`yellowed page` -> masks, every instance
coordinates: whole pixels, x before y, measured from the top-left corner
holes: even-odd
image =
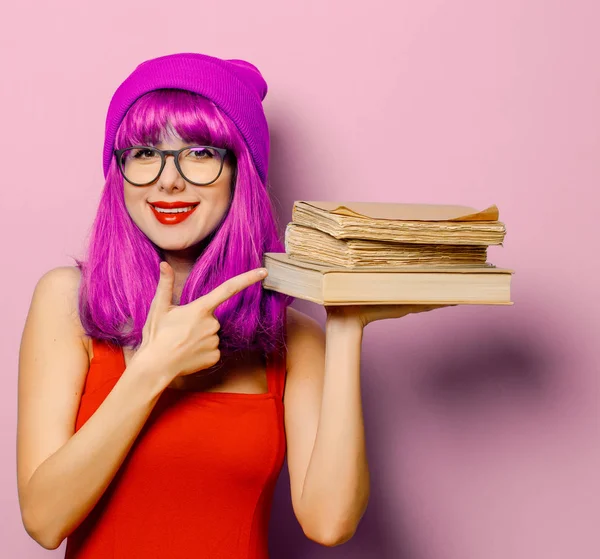
[[[499,213],[497,206],[493,205],[481,211],[471,207],[455,205],[413,204],[374,202],[353,202],[315,201],[300,201],[303,203],[334,214],[352,217],[401,221],[498,221]]]

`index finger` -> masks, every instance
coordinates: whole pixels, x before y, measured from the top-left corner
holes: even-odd
[[[227,280],[199,299],[198,300],[204,308],[212,312],[221,304],[244,289],[257,282],[265,278],[267,274],[265,268],[258,268],[242,273]]]

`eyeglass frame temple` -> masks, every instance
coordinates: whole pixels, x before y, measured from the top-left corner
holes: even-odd
[[[174,158],[174,163],[179,174],[188,182],[197,186],[206,186],[216,182],[222,173],[226,156],[229,150],[225,148],[220,148],[212,146],[187,146],[177,150],[163,150],[150,146],[140,145],[136,145],[121,149],[114,149],[113,152],[117,159],[117,165],[124,179],[134,186],[147,186],[159,179],[166,164],[166,156],[171,154]],[[219,172],[213,180],[207,183],[197,183],[190,180],[185,176],[180,167],[178,159],[180,154],[184,151],[188,149],[197,147],[208,148],[215,150],[221,155],[221,163]],[[122,167],[121,157],[127,151],[133,149],[148,149],[153,150],[159,153],[161,157],[161,166],[159,171],[154,179],[147,183],[134,183],[127,178]]]

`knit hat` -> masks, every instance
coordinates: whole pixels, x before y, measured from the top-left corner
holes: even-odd
[[[158,57],[139,64],[118,88],[111,99],[106,120],[103,159],[104,176],[106,177],[113,156],[114,142],[118,128],[129,108],[141,96],[156,89],[171,88],[186,90],[199,94],[209,99],[231,119],[237,127],[246,143],[261,180],[265,185],[268,169],[269,143],[269,131],[262,104],[267,92],[267,85],[258,68],[246,61],[234,59],[225,60],[210,56],[196,53],[181,53]]]

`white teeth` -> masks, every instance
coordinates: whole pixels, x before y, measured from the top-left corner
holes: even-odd
[[[196,206],[191,206],[180,208],[175,208],[171,209],[161,208],[154,206],[153,206],[155,210],[159,212],[160,213],[183,213],[191,210]]]

